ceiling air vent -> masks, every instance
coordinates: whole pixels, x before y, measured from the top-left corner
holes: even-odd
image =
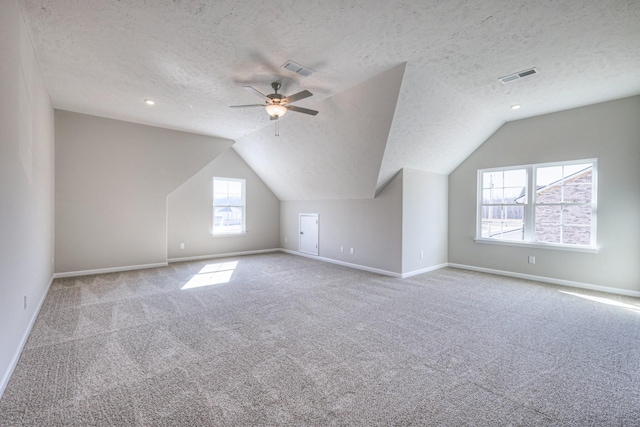
[[[282,68],[284,68],[288,70],[298,74],[304,77],[307,77],[311,75],[314,71],[307,67],[301,65],[292,61],[287,61],[286,63],[282,65]]]
[[[501,77],[498,79],[504,84],[528,76],[539,73],[536,67],[529,69],[516,73]]]

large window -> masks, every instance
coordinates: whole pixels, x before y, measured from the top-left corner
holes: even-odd
[[[588,160],[529,165],[506,168],[478,170],[478,213],[477,240],[521,242],[563,247],[596,248],[596,160]]]
[[[215,177],[213,180],[213,234],[241,234],[245,233],[245,179],[219,178]]]

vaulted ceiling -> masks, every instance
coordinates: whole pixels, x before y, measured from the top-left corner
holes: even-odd
[[[296,0],[269,2],[254,0],[156,0],[19,0],[55,108],[226,138],[236,141],[234,148],[282,200],[372,197],[403,167],[448,174],[505,122],[640,93],[640,2],[633,0],[486,1],[458,0],[366,0],[331,2]],[[275,136],[275,124],[262,108],[233,109],[228,106],[260,101],[240,86],[248,84],[267,94],[273,81],[280,82],[286,96],[306,88],[315,95],[295,104],[321,111],[316,117],[290,112],[279,121],[280,136]],[[502,85],[497,78],[535,66],[540,73]],[[280,67],[290,59],[316,71],[306,78]],[[143,100],[152,98],[157,104],[148,107]],[[518,111],[511,110],[512,104],[522,104]]]

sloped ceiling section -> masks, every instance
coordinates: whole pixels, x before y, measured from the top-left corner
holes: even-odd
[[[408,63],[399,100],[379,174],[377,186],[379,191],[403,167],[443,174],[448,174],[457,166],[461,159],[465,158],[504,123],[499,114],[494,114],[491,108],[469,97],[464,96],[450,86],[414,65]],[[416,120],[414,111],[421,111],[420,117]]]
[[[341,93],[310,106],[320,111],[316,117],[290,112],[279,120],[279,136],[275,136],[275,121],[269,126],[237,140],[234,148],[281,200],[306,200],[371,198],[375,196],[378,177],[398,99],[406,64],[403,63]],[[261,120],[268,120],[268,115],[263,110]]]

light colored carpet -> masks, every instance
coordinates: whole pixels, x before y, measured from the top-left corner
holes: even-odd
[[[640,300],[452,269],[445,269],[400,280],[280,253],[262,255],[172,264],[165,268],[55,280],[0,404],[0,425],[115,425],[176,426],[203,425],[326,425],[533,426],[640,426]]]

